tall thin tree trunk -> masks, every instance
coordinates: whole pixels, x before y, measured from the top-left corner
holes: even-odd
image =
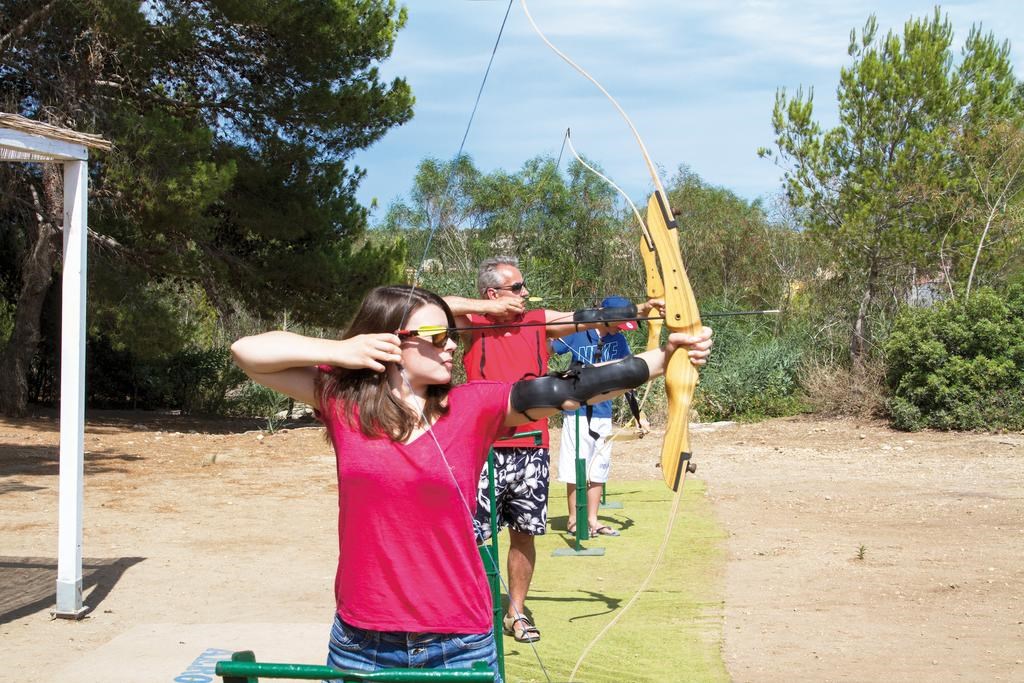
[[[871,257],[867,282],[858,309],[851,333],[850,346],[850,355],[851,363],[854,369],[861,369],[866,361],[871,346],[871,329],[869,317],[869,312],[876,296],[877,282],[879,274],[879,266],[877,253]]]
[[[44,303],[59,257],[58,222],[53,219],[62,211],[62,190],[61,167],[55,164],[45,164],[43,173],[44,199],[33,192],[37,210],[35,220],[28,232],[29,242],[22,265],[21,289],[17,299],[13,330],[7,343],[0,353],[0,414],[11,416],[23,416],[27,411],[29,389],[28,377],[41,337],[41,320]]]

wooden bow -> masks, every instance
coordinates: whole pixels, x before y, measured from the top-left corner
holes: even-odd
[[[665,304],[665,325],[670,332],[681,332],[692,335],[698,334],[702,326],[698,307],[683,264],[678,238],[678,228],[666,196],[655,175],[656,188],[649,201],[647,211],[647,229],[654,246],[653,250],[648,249],[646,234],[641,241],[641,251],[647,272],[649,296],[660,288]],[[673,491],[677,491],[684,480],[686,473],[695,471],[689,445],[689,412],[700,375],[685,351],[679,351],[671,356],[665,371],[665,381],[668,400],[668,414],[667,427],[661,454],[661,464],[664,481]],[[660,329],[649,328],[648,348],[660,342]],[[656,256],[660,266],[660,272],[652,284],[652,263]]]
[[[636,212],[643,234],[640,247],[646,270],[648,295],[652,298],[663,298],[665,302],[665,323],[670,332],[698,333],[702,326],[696,302],[684,267],[679,245],[677,224],[654,165],[638,132],[623,109],[601,84],[549,41],[534,21],[524,0],[520,0],[523,11],[532,27],[545,44],[582,75],[593,83],[610,101],[629,125],[640,148],[654,183],[655,191],[649,201],[646,225]],[[649,573],[623,608],[585,647],[569,677],[571,683],[593,647],[625,614],[649,585],[665,554],[679,507],[685,474],[695,469],[690,461],[688,415],[699,374],[686,353],[681,351],[673,354],[666,368],[665,379],[668,397],[668,427],[662,449],[661,462],[665,482],[674,492],[672,508],[663,539]],[[649,329],[648,348],[653,348],[660,344],[660,327],[652,323]]]
[[[679,245],[677,225],[659,176],[642,139],[629,117],[612,95],[594,78],[548,40],[531,16],[525,0],[520,0],[523,11],[534,30],[550,49],[598,88],[615,107],[630,128],[639,146],[655,188],[648,204],[646,225],[641,221],[642,234],[640,250],[645,265],[648,297],[665,299],[665,325],[670,331],[696,335],[702,327],[698,308],[685,270]],[[668,424],[661,455],[664,482],[674,491],[678,491],[687,473],[696,470],[690,460],[688,420],[690,408],[698,380],[698,372],[685,352],[673,354],[666,369],[665,380],[668,398]],[[648,339],[648,350],[660,345],[661,324],[650,324]]]

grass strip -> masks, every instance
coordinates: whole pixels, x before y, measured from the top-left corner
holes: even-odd
[[[723,610],[724,533],[714,520],[702,481],[688,479],[667,552],[646,592],[590,652],[574,679],[581,683],[696,681],[721,682],[729,680],[721,655]],[[566,505],[564,485],[553,482],[549,507],[549,532],[537,539],[537,565],[526,607],[543,635],[536,647],[553,681],[566,682],[582,651],[633,595],[650,570],[664,536],[673,495],[660,481],[610,482],[607,500],[623,502],[623,509],[602,509],[601,521],[621,531],[622,536],[593,538],[582,546],[606,548],[604,556],[551,557],[554,548],[574,547],[574,540],[566,531]],[[505,637],[507,683],[544,683],[545,679],[529,646]]]

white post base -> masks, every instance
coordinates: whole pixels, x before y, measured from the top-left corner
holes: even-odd
[[[57,579],[56,584],[56,596],[57,604],[56,608],[51,614],[56,618],[77,620],[83,618],[90,608],[83,605],[82,594],[82,584],[81,580],[69,582]]]

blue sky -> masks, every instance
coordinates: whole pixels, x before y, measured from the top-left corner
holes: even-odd
[[[529,0],[530,13],[551,41],[590,72],[620,103],[633,120],[665,178],[684,163],[706,180],[752,200],[778,191],[780,171],[771,161],[757,158],[756,149],[773,143],[770,116],[777,88],[814,87],[816,118],[828,127],[836,121],[835,92],[841,67],[851,62],[847,52],[851,28],[860,30],[869,14],[877,15],[880,33],[901,29],[909,17],[929,16],[935,4],[924,2],[857,2],[744,0],[736,2],[652,0]],[[566,127],[571,128],[574,146],[637,200],[650,190],[650,180],[635,142],[621,117],[595,87],[558,58],[536,37],[515,0],[465,148],[482,170],[518,170],[530,157],[558,154]],[[458,149],[508,1],[504,0],[413,0],[407,3],[409,22],[398,37],[394,56],[380,68],[384,78],[406,77],[416,98],[414,119],[355,156],[355,163],[367,171],[358,196],[366,206],[376,197],[378,218],[389,203],[409,193],[417,164],[425,157],[450,159]],[[1024,62],[1024,4],[1019,0],[952,2],[941,5],[952,21],[957,51],[973,23],[1012,43],[1011,60],[1020,79]]]

